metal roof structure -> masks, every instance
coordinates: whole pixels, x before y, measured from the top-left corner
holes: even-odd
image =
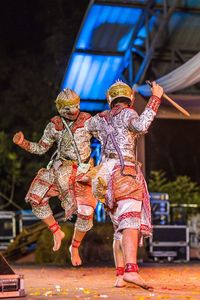
[[[169,0],[140,0],[136,1],[126,0],[98,0],[91,1],[83,21],[72,52],[66,71],[61,88],[69,87],[79,93],[82,101],[81,108],[88,111],[95,112],[105,109],[107,106],[105,99],[106,89],[117,79],[122,79],[132,86],[134,83],[141,84],[147,79],[153,80],[166,74],[183,64],[200,50],[200,2],[192,0],[179,0],[175,1]],[[195,107],[200,105],[200,87],[198,83],[196,85],[175,93],[180,104],[184,94],[184,103],[189,109],[191,102],[186,100],[190,96],[194,97]],[[171,109],[167,106],[162,109],[159,117],[171,113]],[[196,113],[194,118],[199,118]],[[191,108],[193,111],[193,103]]]

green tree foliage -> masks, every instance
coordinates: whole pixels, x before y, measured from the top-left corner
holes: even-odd
[[[4,206],[4,207],[8,205],[9,203],[13,201],[15,186],[19,184],[20,183],[21,167],[21,163],[17,155],[18,154],[14,152],[12,148],[13,147],[12,142],[9,138],[7,134],[2,131],[0,133],[0,178],[1,176],[0,185],[0,207]]]
[[[192,181],[190,177],[186,176],[177,176],[175,180],[173,181],[169,181],[167,180],[165,172],[161,171],[152,171],[150,175],[149,184],[148,182],[149,191],[152,192],[161,192],[168,193],[169,195],[170,200],[172,203],[183,204],[196,204],[200,205],[200,188],[197,183]]]
[[[150,176],[150,178],[148,184],[149,191],[154,192],[166,192],[166,188],[167,180],[166,175],[164,171],[151,171]]]
[[[99,223],[95,224],[93,228],[89,231],[84,239],[82,244],[80,248],[80,254],[82,258],[84,263],[89,263],[106,262],[108,263],[113,262],[112,244],[113,240],[113,228],[112,223],[108,222],[100,224]],[[37,247],[35,253],[35,262],[39,264],[47,263],[49,264],[53,263],[54,265],[57,264],[65,265],[67,264],[71,266],[71,262],[70,257],[69,248],[72,238],[74,228],[74,224],[66,223],[61,225],[61,229],[65,232],[65,237],[62,242],[61,248],[57,252],[53,252],[52,248],[53,246],[53,239],[52,234],[48,230],[44,230],[40,236],[37,242]]]

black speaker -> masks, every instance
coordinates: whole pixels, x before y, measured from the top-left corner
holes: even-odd
[[[171,260],[177,261],[189,261],[190,257],[189,246],[185,245],[173,246],[157,246],[153,245],[151,253],[153,254],[154,258],[158,257],[159,259],[157,260],[167,258],[167,261],[173,261]],[[171,256],[171,259],[170,258]]]
[[[188,243],[189,241],[189,230],[187,226],[181,225],[156,225],[152,227],[154,228],[153,229],[152,242],[155,243],[179,243]]]
[[[1,255],[0,256],[0,275],[4,275],[15,274],[11,267],[9,265],[5,258]]]
[[[21,211],[18,217],[19,221],[19,232],[23,232],[22,231],[25,227],[33,225],[37,223],[39,223],[39,219],[35,216],[33,214],[31,210],[24,210],[22,211]]]
[[[19,275],[15,274],[15,273],[9,265],[5,258],[0,254],[0,298],[20,297],[24,297],[25,296],[24,283],[24,279],[23,275]]]
[[[161,200],[151,200],[151,209],[152,221],[153,225],[166,225],[170,223],[169,205],[169,201]]]
[[[169,261],[171,259],[170,258],[174,260],[185,261],[189,261],[190,257],[189,248],[189,229],[187,226],[181,225],[156,225],[154,226],[153,227],[153,234],[151,238],[150,239],[149,248],[150,252],[150,256],[153,256],[155,260],[156,259],[158,260],[167,257]]]
[[[152,213],[152,224],[155,225],[166,225],[170,223],[170,208],[169,195],[165,193],[150,193],[151,215]]]
[[[16,234],[16,225],[15,214],[14,212],[6,211],[0,211],[0,240],[9,240],[15,238]]]

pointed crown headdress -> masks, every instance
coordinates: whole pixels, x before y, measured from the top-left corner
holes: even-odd
[[[130,100],[131,104],[133,104],[134,98],[134,94],[132,88],[128,85],[122,81],[121,80],[117,80],[113,85],[111,85],[107,92],[106,97],[107,95],[107,100],[110,107],[112,103],[115,99],[120,98],[126,98]]]
[[[59,93],[55,101],[56,106],[58,110],[59,110],[65,107],[66,106],[70,106],[78,104],[80,104],[80,99],[79,95],[78,95],[72,90],[68,88],[65,89]]]

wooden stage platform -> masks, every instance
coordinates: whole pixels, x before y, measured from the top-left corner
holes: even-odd
[[[140,265],[140,273],[154,288],[154,292],[149,292],[129,284],[124,288],[114,288],[113,284],[115,280],[115,272],[113,267],[83,267],[76,269],[70,266],[62,267],[35,266],[11,265],[17,274],[24,274],[25,280],[25,284],[26,298],[17,298],[20,299],[32,300],[57,299],[61,300],[68,299],[83,299],[87,300],[94,299],[132,300],[161,299],[188,299],[192,300],[196,299],[200,299],[200,263],[190,263],[186,264],[180,264],[176,263],[168,264],[160,264],[156,263],[152,264],[144,264]]]

